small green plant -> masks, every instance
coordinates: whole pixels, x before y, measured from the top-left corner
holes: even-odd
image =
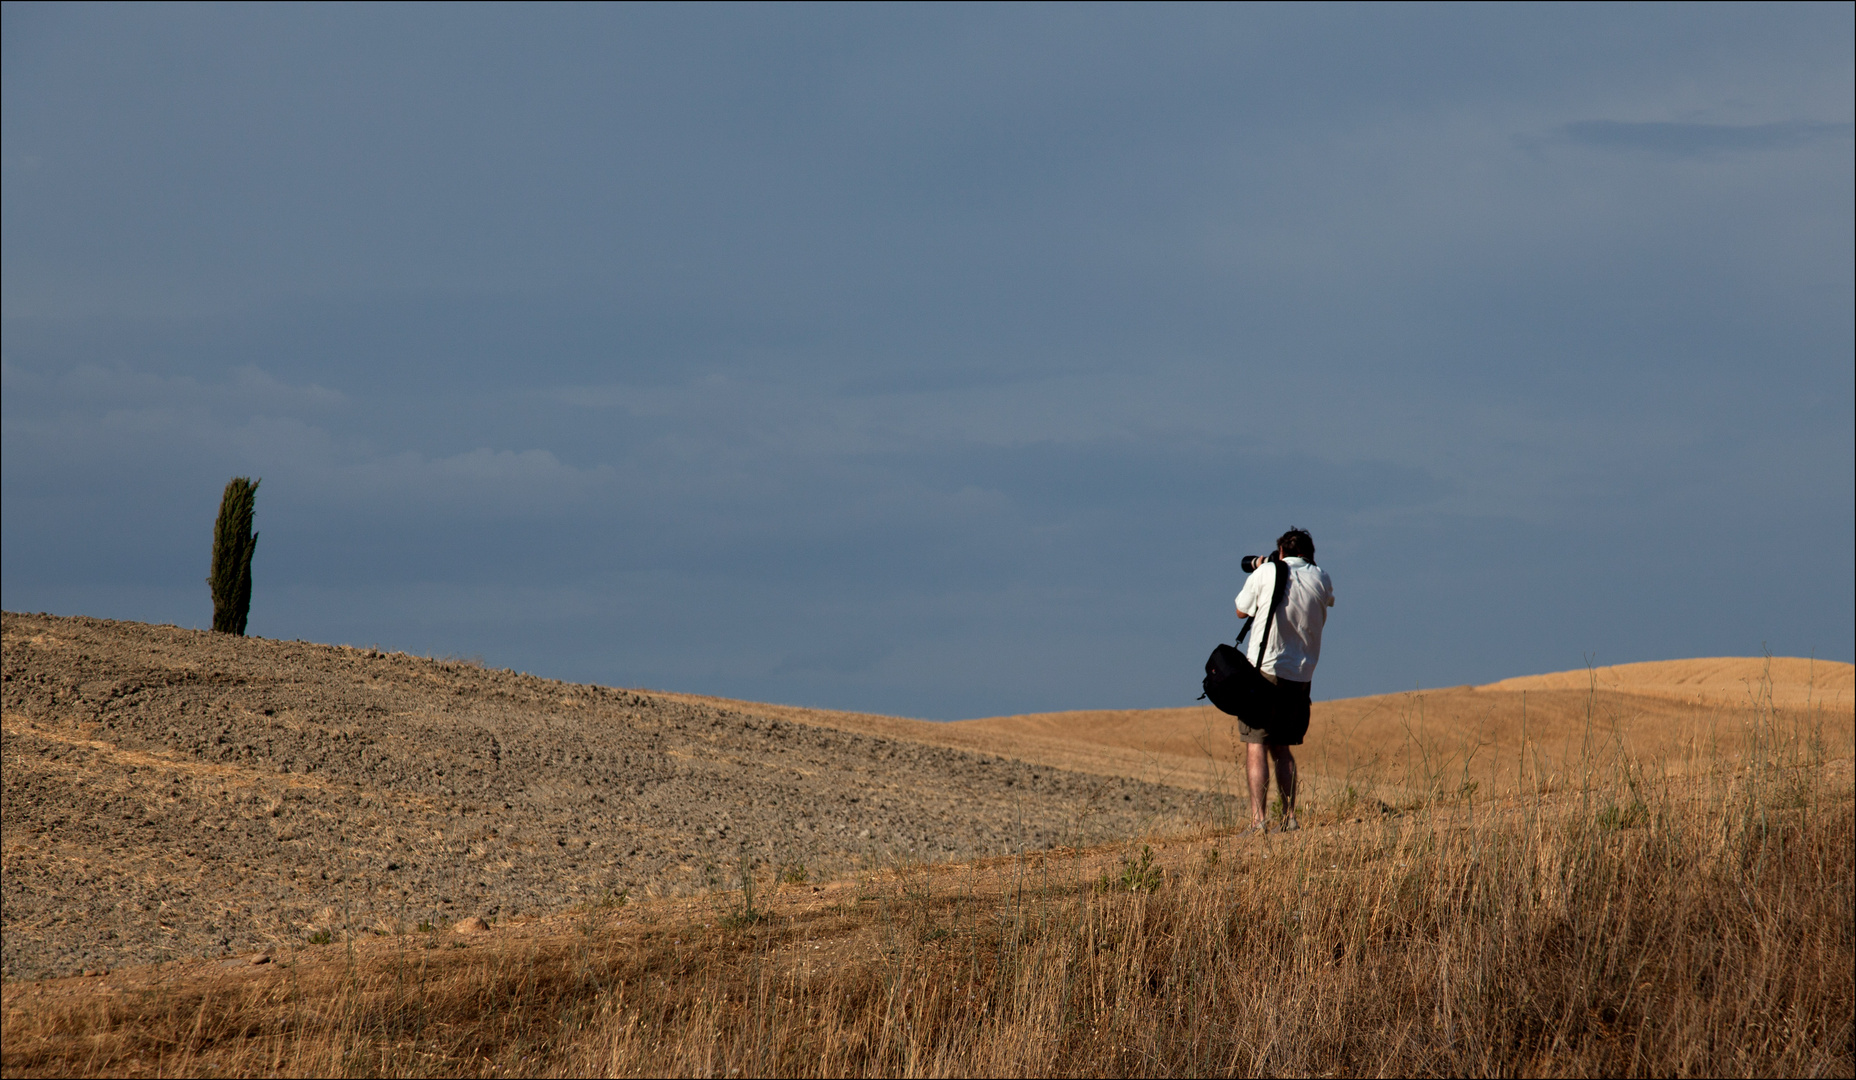
[[[1600,812],[1597,821],[1601,829],[1608,831],[1615,831],[1637,827],[1647,823],[1650,816],[1648,807],[1640,800],[1634,800],[1626,806],[1610,805]]]
[[[1154,865],[1151,849],[1144,844],[1139,862],[1123,859],[1122,885],[1129,891],[1139,891],[1152,892],[1158,889],[1165,879],[1163,869]]]
[[[418,922],[417,931],[421,933],[432,933],[437,931],[438,927],[430,921],[426,920]]]
[[[207,580],[214,604],[213,630],[243,636],[246,629],[252,588],[251,563],[258,535],[252,529],[255,495],[259,482],[246,477],[234,477],[225,487],[215,527],[210,572]]]
[[[756,907],[754,892],[755,883],[749,859],[744,845],[738,855],[738,876],[742,901],[740,906],[721,918],[721,926],[731,930],[740,930],[754,925],[769,917],[767,912]]]
[[[333,940],[332,932],[328,930],[318,930],[309,934],[307,938],[308,943],[312,945],[325,945],[330,944]]]
[[[1151,848],[1144,844],[1139,861],[1126,857],[1122,859],[1120,874],[1114,877],[1105,869],[1095,885],[1096,891],[1103,893],[1124,891],[1131,892],[1155,892],[1164,881],[1164,870],[1154,864]]]
[[[793,863],[786,866],[780,874],[780,880],[785,883],[792,884],[803,884],[808,880],[807,868],[802,863]]]

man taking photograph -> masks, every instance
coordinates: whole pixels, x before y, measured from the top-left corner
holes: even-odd
[[[1323,626],[1334,599],[1329,575],[1315,564],[1313,539],[1306,530],[1292,528],[1278,539],[1275,559],[1259,560],[1236,599],[1236,616],[1245,620],[1254,614],[1264,621],[1276,589],[1277,561],[1287,569],[1270,632],[1250,635],[1246,654],[1252,665],[1277,689],[1275,710],[1266,727],[1255,727],[1239,718],[1240,739],[1246,746],[1246,762],[1253,831],[1263,832],[1267,821],[1267,797],[1272,760],[1283,805],[1282,831],[1300,828],[1296,818],[1297,770],[1291,747],[1302,744],[1310,720],[1312,675],[1319,657]]]

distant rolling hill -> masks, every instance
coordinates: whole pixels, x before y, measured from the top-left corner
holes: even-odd
[[[1376,784],[1396,789],[1472,780],[1487,794],[1511,789],[1525,773],[1532,783],[1550,781],[1582,761],[1612,762],[1622,750],[1641,762],[1678,772],[1739,758],[1747,730],[1763,714],[1789,729],[1821,724],[1825,753],[1848,757],[1856,738],[1852,691],[1856,664],[1785,657],[1677,659],[1521,677],[1484,685],[1412,691],[1316,703],[1307,743],[1297,754],[1305,776],[1319,789],[1320,782]],[[1134,710],[1085,710],[996,717],[944,723],[727,701],[729,707],[816,724],[1010,757],[1074,771],[1133,777],[1204,790],[1231,789],[1236,748],[1231,720],[1209,706]]]

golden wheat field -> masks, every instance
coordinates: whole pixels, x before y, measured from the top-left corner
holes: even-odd
[[[1204,820],[1115,843],[955,863],[895,861],[824,882],[790,868],[741,869],[705,895],[640,901],[610,896],[554,914],[475,925],[412,922],[347,929],[324,944],[70,978],[5,984],[4,1071],[10,1075],[717,1075],[1850,1075],[1856,1071],[1856,818],[1850,665],[1762,658],[1639,665],[1319,704],[1307,747],[1300,832],[1237,833],[1229,732],[1205,709],[1056,714],[940,724],[732,703],[795,721],[929,740],[1086,772],[1128,771],[1213,792]]]
[[[1829,753],[1848,756],[1856,730],[1852,665],[1796,658],[1715,658],[1633,664],[1510,679],[1495,683],[1316,702],[1306,746],[1297,753],[1304,780],[1318,790],[1368,776],[1376,786],[1425,792],[1447,782],[1476,784],[1488,795],[1561,784],[1587,762],[1621,753],[1675,775],[1737,761],[1744,748],[1743,728],[1755,716],[1770,715],[1788,723],[1824,722]],[[1210,707],[1059,712],[942,723],[731,702],[744,710],[816,724],[1004,755],[1058,768],[1151,779],[1213,791],[1228,789],[1234,750],[1232,720]]]

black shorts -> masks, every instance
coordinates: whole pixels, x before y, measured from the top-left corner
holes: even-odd
[[[1302,745],[1310,722],[1312,682],[1298,682],[1263,673],[1264,678],[1276,685],[1278,691],[1275,715],[1268,727],[1261,729],[1252,726],[1239,719],[1240,738],[1244,743],[1283,746]]]

